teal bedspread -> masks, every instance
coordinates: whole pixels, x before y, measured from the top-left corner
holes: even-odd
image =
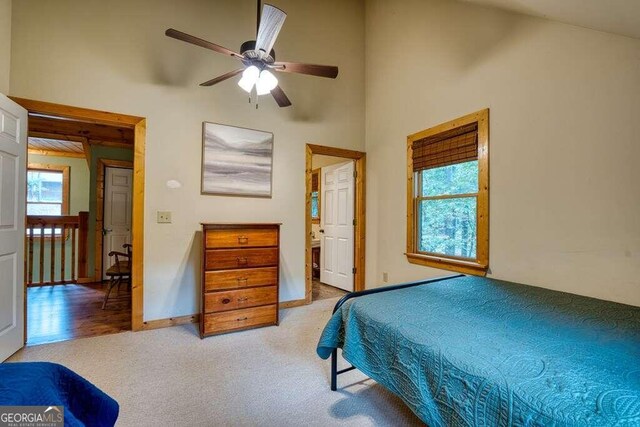
[[[366,374],[399,396],[428,426],[640,426],[640,308],[503,281],[474,277],[459,277],[421,286],[363,296],[349,300],[333,316],[324,329],[317,348],[319,357],[328,358],[334,348],[342,347],[344,358]]]

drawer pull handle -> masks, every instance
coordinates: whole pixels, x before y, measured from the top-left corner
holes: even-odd
[[[245,284],[248,283],[248,278],[245,277],[243,278],[238,277],[237,280],[237,282],[244,282]]]
[[[227,298],[224,298],[222,301],[223,304],[227,304],[231,302],[231,299]]]
[[[245,257],[237,257],[237,261],[238,265],[246,265],[248,262],[247,258]]]
[[[238,243],[241,244],[247,244],[249,240],[250,239],[246,236],[238,236]]]
[[[249,298],[247,297],[240,297],[239,299],[238,297],[238,302],[243,302],[249,300]]]
[[[243,321],[248,319],[248,317],[245,317],[236,319],[238,321]]]

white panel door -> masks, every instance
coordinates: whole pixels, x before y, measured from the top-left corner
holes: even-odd
[[[354,243],[354,189],[355,185],[354,170],[354,161],[344,163],[321,168],[321,224],[320,279],[323,283],[349,291],[353,291]]]
[[[24,346],[24,300],[25,296],[24,273],[25,215],[27,135],[27,111],[0,93],[0,361],[4,360]]]
[[[132,193],[132,169],[107,167],[105,173],[104,213],[103,234],[103,279],[107,278],[104,273],[115,261],[115,257],[109,257],[108,254],[112,251],[117,251],[124,252],[123,245],[131,242]]]

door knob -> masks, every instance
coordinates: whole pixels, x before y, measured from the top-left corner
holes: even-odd
[[[113,229],[103,229],[102,232],[103,235],[105,235],[113,231],[111,230]]]

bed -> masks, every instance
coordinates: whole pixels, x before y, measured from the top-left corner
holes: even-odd
[[[317,354],[324,359],[332,357],[332,390],[336,389],[337,375],[355,367],[400,397],[420,419],[430,426],[510,426],[587,425],[591,426],[640,425],[640,308],[509,282],[478,277],[456,276],[348,294],[337,305],[319,340]],[[337,372],[337,348],[352,367]]]
[[[118,403],[84,378],[67,368],[59,364],[44,362],[26,362],[22,363],[0,363],[0,406],[64,406],[64,425],[70,427],[83,426],[110,427],[115,424],[119,411]]]

